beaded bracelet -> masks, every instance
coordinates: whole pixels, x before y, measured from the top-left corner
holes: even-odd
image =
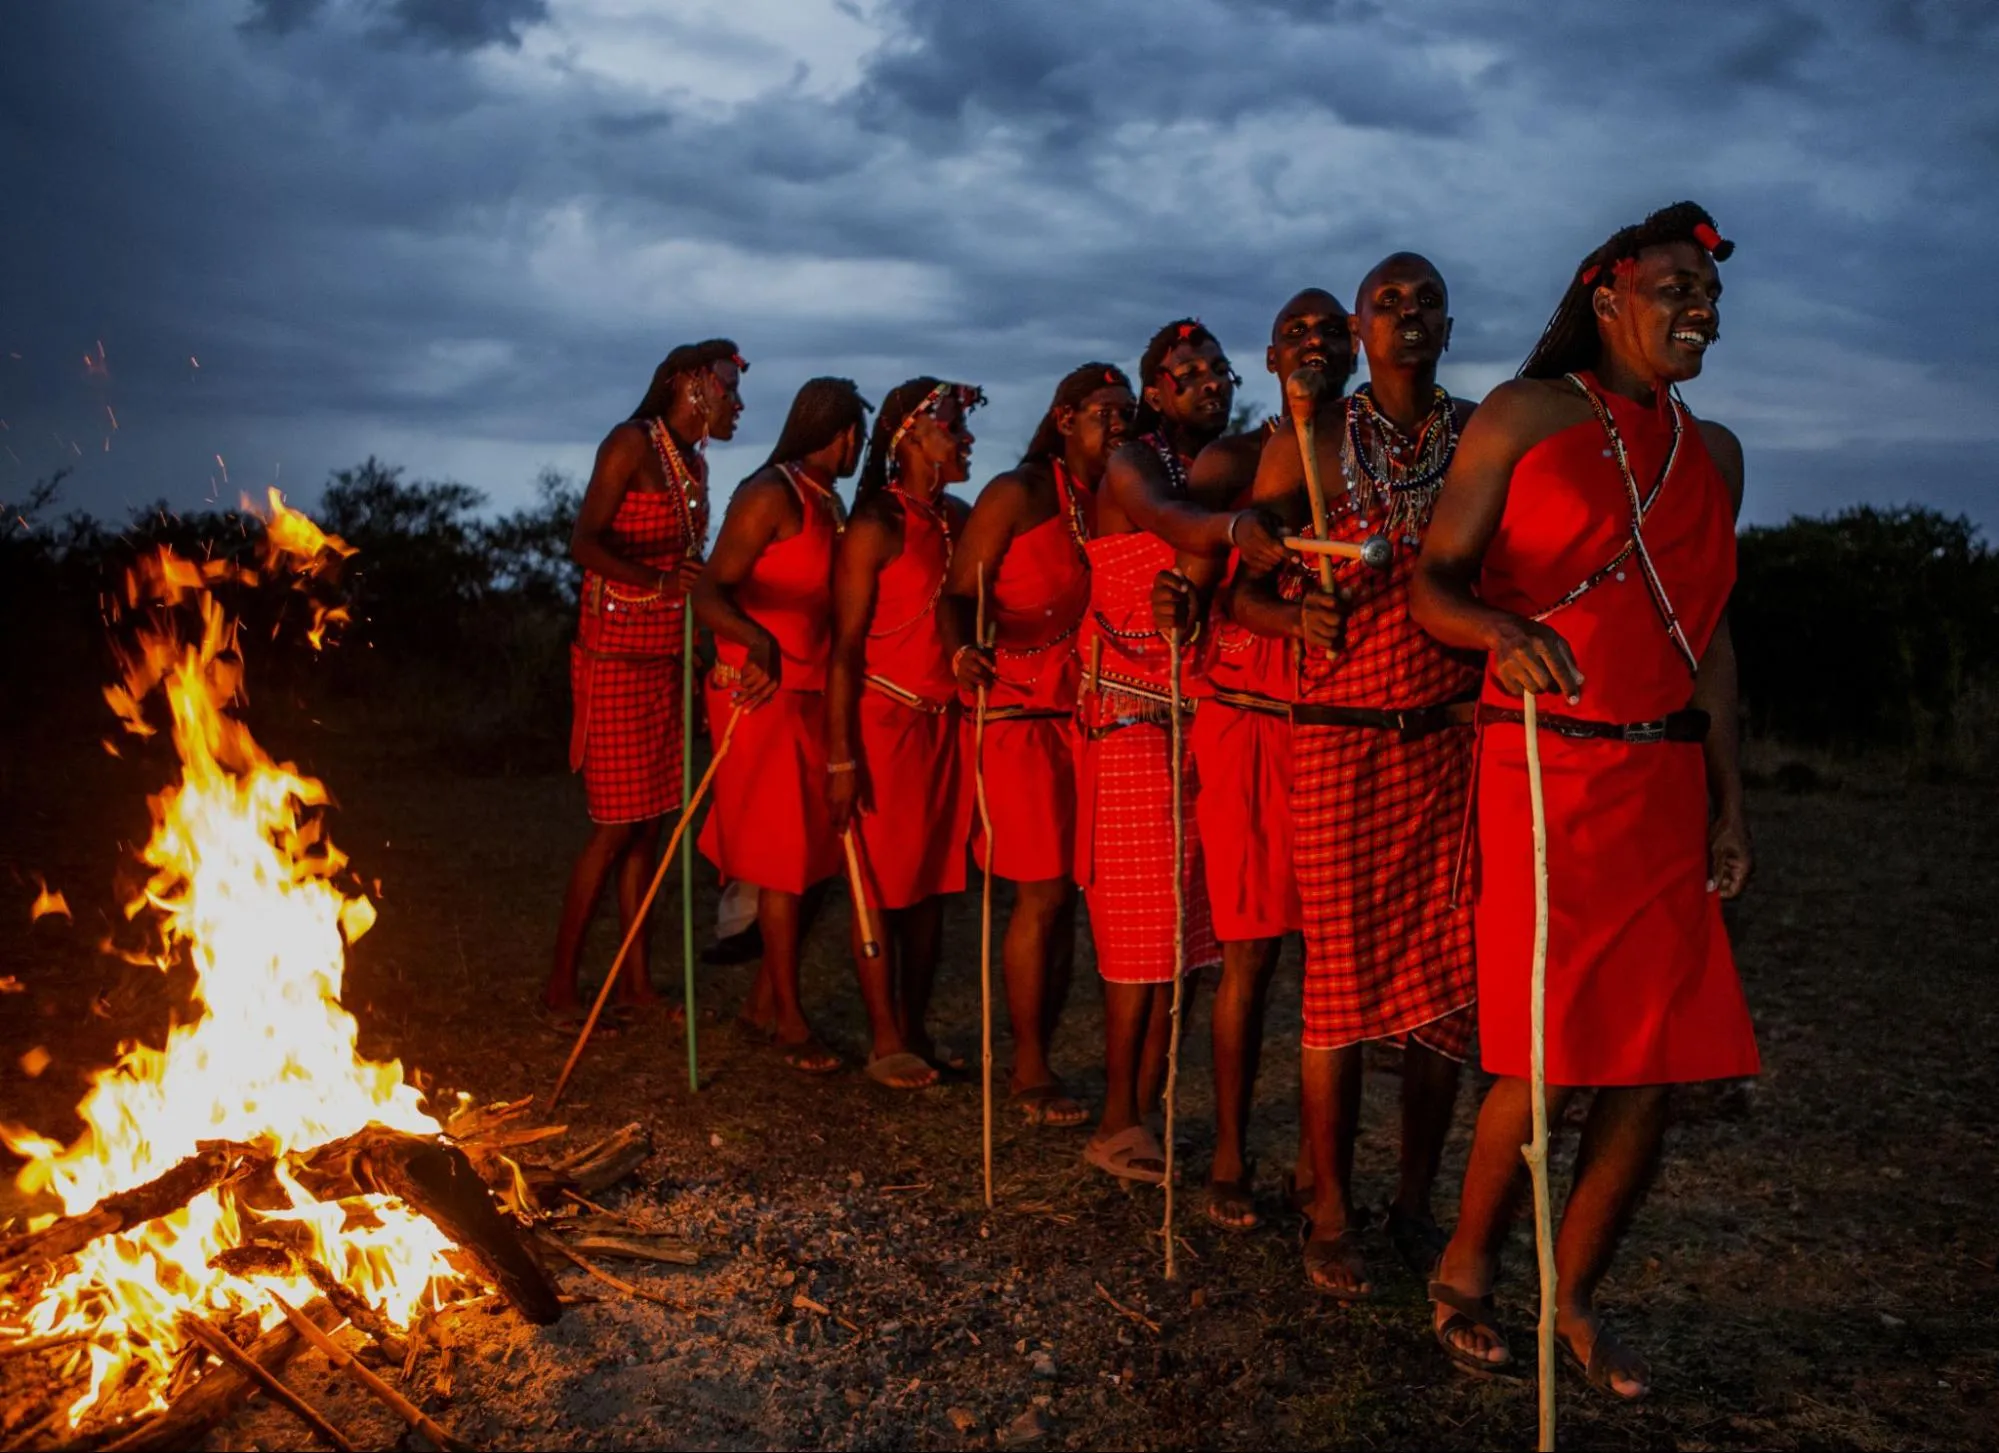
[[[849,773],[857,770],[857,763],[853,759],[840,762],[829,762],[826,769],[829,774]]]

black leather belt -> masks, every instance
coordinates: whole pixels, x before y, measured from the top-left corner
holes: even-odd
[[[1015,706],[989,706],[986,712],[985,719],[988,724],[1018,721],[1065,720],[1074,717],[1073,709],[1047,708],[1034,708]]]
[[[1299,703],[1291,708],[1291,718],[1294,724],[1312,726],[1347,726],[1394,731],[1405,741],[1417,740],[1450,727],[1471,725],[1478,705],[1471,699],[1415,708],[1395,710]]]
[[[1697,743],[1706,740],[1711,724],[1710,714],[1702,710],[1687,708],[1655,720],[1632,723],[1610,723],[1545,713],[1539,714],[1538,723],[1542,730],[1571,739],[1606,740],[1637,744],[1665,742]],[[1482,704],[1478,707],[1479,723],[1524,723],[1522,710]]]
[[[1253,692],[1219,688],[1214,689],[1213,698],[1216,702],[1240,710],[1279,717],[1289,717],[1292,708],[1290,703]]]

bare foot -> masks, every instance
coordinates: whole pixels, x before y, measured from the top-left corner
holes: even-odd
[[[1208,1185],[1205,1212],[1211,1222],[1230,1231],[1249,1231],[1261,1224],[1248,1184],[1245,1178],[1232,1181],[1212,1180]]]
[[[1342,1300],[1360,1300],[1372,1295],[1373,1290],[1360,1249],[1360,1233],[1352,1227],[1347,1227],[1330,1236],[1322,1237],[1315,1232],[1305,1245],[1303,1259],[1309,1283],[1316,1289]]]

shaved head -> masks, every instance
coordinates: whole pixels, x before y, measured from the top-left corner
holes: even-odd
[[[1447,297],[1447,288],[1440,272],[1430,260],[1418,253],[1403,251],[1390,254],[1375,265],[1362,280],[1357,295],[1357,300],[1364,298],[1382,281],[1391,277],[1402,280],[1432,279]]]
[[[1272,341],[1276,342],[1287,321],[1300,316],[1347,315],[1348,310],[1335,296],[1325,289],[1309,287],[1299,291],[1282,306],[1275,318],[1272,328]]]

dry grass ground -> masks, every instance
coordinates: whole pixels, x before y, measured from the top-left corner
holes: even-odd
[[[1292,1227],[1267,1203],[1268,1227],[1241,1238],[1208,1227],[1184,1195],[1182,1280],[1160,1277],[1157,1192],[1126,1193],[1080,1166],[1081,1132],[1031,1131],[1001,1117],[999,1210],[980,1206],[976,1085],[898,1096],[852,1073],[803,1080],[732,1028],[750,970],[702,971],[702,1092],[689,1094],[679,1030],[660,1018],[594,1045],[562,1112],[579,1136],[638,1118],[661,1147],[623,1209],[682,1228],[712,1252],[701,1268],[646,1277],[682,1309],[607,1299],[543,1332],[480,1313],[460,1318],[448,1398],[433,1354],[414,1379],[433,1409],[486,1446],[973,1446],[1035,1438],[1049,1446],[1529,1446],[1532,1389],[1460,1380],[1429,1343],[1419,1285],[1376,1246],[1377,1300],[1345,1310],[1304,1289]],[[1563,1379],[1565,1445],[1620,1447],[1975,1447],[1999,1442],[1999,1119],[1999,792],[1989,785],[1906,787],[1853,775],[1828,791],[1752,793],[1762,871],[1733,926],[1767,1061],[1759,1083],[1688,1093],[1661,1177],[1606,1292],[1611,1316],[1654,1361],[1660,1388],[1643,1407],[1616,1407]],[[564,871],[584,832],[580,789],[566,776],[470,779],[308,729],[290,743],[341,799],[334,837],[381,888],[381,923],[356,951],[348,985],[367,1051],[489,1100],[547,1091],[567,1045],[535,1012]],[[115,760],[82,746],[17,739],[0,756],[0,968],[25,990],[0,998],[0,1117],[70,1134],[68,1108],[121,1034],[158,1029],[167,1001],[159,976],[107,962],[94,947],[117,916],[121,848],[144,837],[143,795],[165,772],[159,758]],[[1267,1192],[1296,1145],[1296,950],[1280,970],[1253,1138]],[[807,968],[808,1006],[830,1039],[854,1057],[863,1046],[837,893],[814,929]],[[978,1038],[976,896],[954,906],[937,1023],[960,1048]],[[1100,999],[1085,957],[1058,1046],[1058,1066],[1087,1095],[1099,1090]],[[1210,1143],[1206,994],[1191,995],[1182,1107],[1197,1181]],[[1386,1195],[1393,1159],[1394,1064],[1374,1061],[1359,1165],[1366,1197]],[[305,1358],[295,1380],[376,1447],[396,1436]],[[301,1430],[262,1409],[217,1433],[216,1447],[308,1447]],[[1514,1257],[1503,1310],[1529,1347],[1531,1256]],[[77,921],[26,922],[37,871],[67,893]],[[661,987],[678,981],[677,894],[656,926]],[[23,1373],[0,1362],[0,1406],[19,1427]],[[1466,1091],[1445,1182],[1455,1185],[1475,1098]],[[38,1044],[55,1062],[34,1080],[16,1062]],[[1160,1328],[1122,1316],[1097,1287]]]

